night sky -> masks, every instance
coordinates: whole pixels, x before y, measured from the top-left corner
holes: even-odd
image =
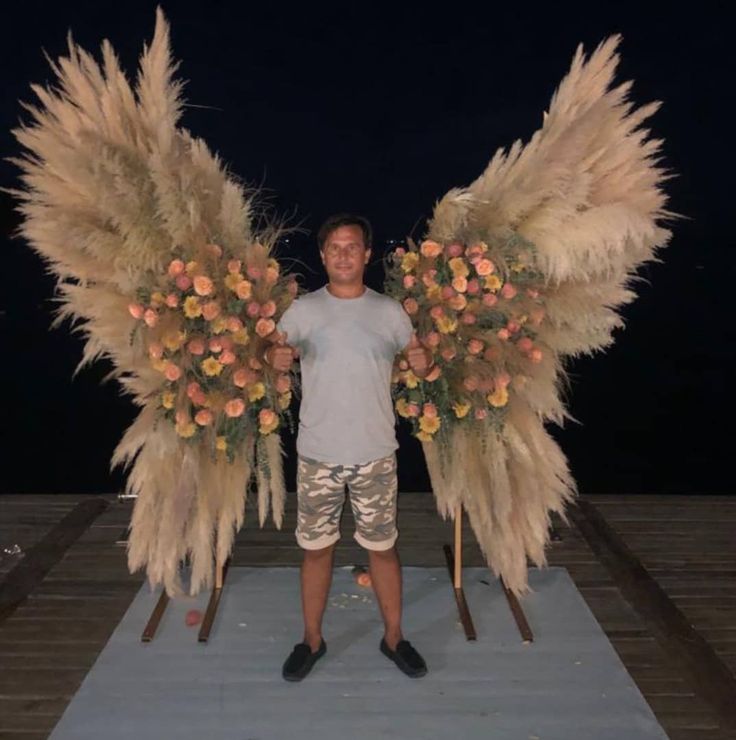
[[[332,212],[348,210],[365,214],[374,224],[376,242],[367,284],[380,291],[383,280],[381,257],[389,239],[419,236],[436,200],[452,187],[467,184],[480,173],[498,147],[531,138],[580,41],[588,52],[611,33],[623,34],[617,83],[633,78],[632,99],[639,105],[658,99],[665,104],[646,124],[664,143],[664,164],[678,175],[666,184],[670,209],[689,217],[670,226],[675,235],[657,263],[642,269],[638,300],[623,312],[628,325],[608,351],[572,362],[569,409],[579,423],[551,430],[564,449],[582,493],[731,493],[724,463],[730,454],[734,335],[730,297],[734,284],[731,172],[734,168],[731,142],[734,64],[726,44],[731,23],[708,4],[664,5],[661,12],[616,2],[578,5],[485,4],[482,13],[457,3],[436,14],[425,4],[395,4],[390,12],[369,11],[368,4],[329,10],[312,3],[286,11],[283,3],[179,2],[162,6],[172,25],[172,41],[188,103],[182,124],[207,142],[245,182],[262,186],[271,208],[308,232],[295,236],[280,256],[310,290],[325,283],[314,240],[315,228]],[[120,490],[123,474],[108,472],[111,453],[136,412],[114,383],[99,384],[109,367],[102,362],[71,377],[81,355],[81,343],[67,324],[52,331],[53,283],[39,257],[13,233],[18,224],[11,196],[0,194],[3,264],[0,298],[2,421],[1,493],[106,493]],[[54,58],[65,52],[67,29],[84,48],[95,52],[107,36],[132,75],[143,43],[153,35],[155,2],[71,3],[24,2],[4,11],[0,48],[3,90],[0,112],[0,153],[4,159],[20,152],[10,130],[23,114],[17,100],[33,100],[28,84],[53,80],[42,50]],[[420,445],[399,427],[399,489],[430,490]],[[17,186],[15,166],[0,162],[0,186]],[[287,436],[287,485],[294,488],[294,440]]]

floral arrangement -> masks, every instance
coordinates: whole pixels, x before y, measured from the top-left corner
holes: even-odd
[[[170,261],[165,275],[152,276],[149,287],[138,289],[137,300],[128,305],[129,313],[138,321],[130,341],[140,332],[153,368],[163,376],[164,386],[159,399],[161,415],[175,425],[177,434],[187,440],[205,443],[214,454],[223,453],[232,461],[233,452],[248,430],[257,427],[261,436],[277,431],[287,414],[291,399],[292,377],[287,373],[274,373],[264,366],[261,359],[276,326],[276,317],[284,312],[299,291],[295,279],[281,277],[278,261],[270,257],[267,248],[257,243],[247,247],[242,258],[226,255],[219,244],[208,243],[188,260],[182,251]]]
[[[453,425],[481,423],[502,424],[511,391],[525,383],[530,364],[541,363],[546,350],[538,339],[536,331],[545,316],[544,297],[538,286],[543,278],[534,267],[535,252],[532,244],[515,233],[506,238],[464,244],[457,242],[443,244],[427,239],[418,247],[409,239],[407,248],[400,246],[388,256],[386,292],[400,302],[411,319],[419,340],[433,352],[434,365],[423,380],[415,375],[405,360],[400,360],[394,371],[393,396],[397,413],[412,422],[414,436],[425,442],[446,434]]]

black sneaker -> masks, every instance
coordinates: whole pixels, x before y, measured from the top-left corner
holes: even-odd
[[[396,649],[392,651],[388,646],[383,637],[380,644],[380,651],[394,662],[402,672],[411,677],[416,678],[424,676],[427,672],[427,667],[423,658],[407,640],[400,640],[397,644]]]
[[[306,643],[300,643],[295,645],[291,653],[283,665],[282,674],[283,678],[288,681],[301,681],[311,670],[316,661],[326,653],[326,642],[322,639],[319,649],[313,653],[310,646]]]

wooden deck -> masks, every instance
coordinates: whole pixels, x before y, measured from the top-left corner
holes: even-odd
[[[671,740],[736,740],[736,497],[590,496],[571,509],[570,524],[554,523],[561,539],[549,548],[549,564],[565,566]],[[129,521],[132,503],[118,501],[115,495],[97,497],[65,496],[0,496],[0,740],[35,740],[47,737],[142,583],[142,574],[128,575],[123,547],[116,545]],[[452,524],[438,518],[431,494],[406,493],[400,494],[400,554],[404,565],[444,566],[443,542],[452,542]],[[291,495],[283,530],[257,529],[254,512],[237,539],[233,565],[297,565],[302,557],[293,539],[295,512]],[[352,523],[347,506],[342,539],[337,552],[337,565],[367,562],[364,552],[351,540]],[[464,565],[479,566],[483,563],[466,522],[464,533]],[[24,551],[24,557],[2,556],[2,550],[17,543]]]

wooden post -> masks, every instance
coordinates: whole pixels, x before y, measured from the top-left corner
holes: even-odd
[[[455,514],[455,521],[454,554],[449,545],[445,545],[444,549],[450,574],[453,580],[454,592],[460,618],[468,641],[473,641],[477,639],[475,628],[467,604],[462,586],[462,505],[458,504]]]
[[[198,642],[207,642],[210,634],[222,593],[227,572],[230,562],[230,557],[223,563],[217,562],[215,568],[215,583],[208,604],[198,636]]]

